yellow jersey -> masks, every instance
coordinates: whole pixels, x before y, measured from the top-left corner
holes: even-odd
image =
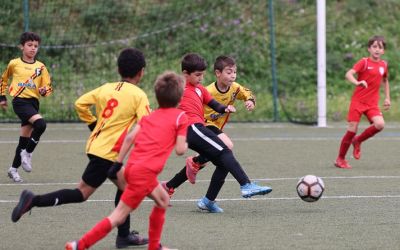
[[[83,95],[76,100],[75,105],[76,110],[81,120],[88,124],[97,123],[91,134],[87,142],[86,149],[87,154],[95,155],[101,158],[113,161],[117,158],[120,147],[126,134],[135,122],[139,121],[142,117],[150,113],[149,101],[144,91],[132,83],[124,82],[115,82],[111,83],[107,83]],[[92,114],[91,107],[95,106],[96,115]]]
[[[205,87],[210,93],[215,100],[224,105],[233,105],[236,100],[241,100],[245,101],[250,100],[255,103],[255,97],[251,91],[238,83],[234,82],[232,84],[226,92],[222,92],[218,89],[216,81]],[[204,115],[206,126],[211,125],[217,127],[222,130],[224,126],[227,122],[229,118],[230,113],[224,113],[222,114],[215,111],[208,106],[204,105]]]
[[[3,73],[0,80],[0,96],[5,96],[9,80],[12,79],[11,83],[8,90],[9,94],[14,97],[27,98],[34,98],[39,99],[41,95],[39,93],[39,88],[46,87],[46,94],[43,96],[47,96],[51,94],[53,90],[51,82],[50,74],[45,66],[42,62],[36,60],[32,63],[28,63],[24,61],[20,58],[17,58],[10,61],[6,69]]]

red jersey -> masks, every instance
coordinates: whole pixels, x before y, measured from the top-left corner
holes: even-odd
[[[156,110],[149,115],[144,117],[139,121],[140,129],[135,139],[134,146],[130,154],[127,164],[128,167],[139,168],[147,168],[156,173],[160,173],[176,143],[176,139],[178,135],[186,136],[186,134],[188,123],[188,119],[184,112],[176,108],[161,108]]]
[[[187,82],[184,91],[182,99],[180,103],[179,108],[183,110],[187,115],[189,120],[189,124],[200,123],[204,124],[204,112],[203,105],[207,105],[213,98],[206,88],[200,84],[194,86]]]
[[[368,85],[367,89],[362,86],[356,86],[352,97],[352,101],[356,101],[373,106],[377,106],[379,102],[380,93],[380,89],[381,83],[383,78],[387,78],[388,72],[388,67],[386,61],[382,60],[374,61],[369,58],[361,58],[353,67],[358,76],[357,81],[365,80]]]

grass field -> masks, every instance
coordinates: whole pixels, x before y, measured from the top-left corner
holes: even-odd
[[[260,123],[242,124],[233,123],[226,130],[235,143],[234,153],[251,178],[263,185],[270,185],[274,191],[268,195],[249,199],[241,199],[238,183],[229,175],[219,197],[219,203],[225,212],[221,214],[212,214],[201,212],[196,208],[196,201],[205,194],[214,166],[210,164],[199,173],[196,185],[186,183],[177,190],[171,202],[172,206],[168,211],[162,241],[166,246],[181,249],[400,249],[400,124],[389,124],[384,131],[362,145],[362,158],[358,161],[350,159],[353,169],[347,170],[335,168],[332,163],[336,157],[341,137],[345,130],[344,124],[329,124],[328,129],[287,124],[264,124]],[[12,160],[19,133],[18,124],[0,124],[0,154],[2,170],[0,177],[0,228],[1,240],[0,249],[62,249],[66,241],[77,239],[97,222],[112,211],[115,188],[108,181],[85,203],[46,208],[34,208],[31,214],[25,214],[17,224],[10,221],[11,212],[23,189],[29,189],[36,193],[44,193],[62,188],[74,188],[88,162],[84,153],[85,141],[89,133],[84,124],[50,124],[33,156],[33,173],[21,172],[24,184],[14,184],[5,174]],[[314,203],[306,203],[298,198],[295,189],[297,180],[305,174],[314,174],[323,178],[326,188],[322,199]],[[147,200],[132,214],[131,228],[147,234],[148,216],[153,202]],[[184,157],[172,156],[159,180],[169,180],[184,165]],[[93,249],[114,249],[116,230],[96,245]]]

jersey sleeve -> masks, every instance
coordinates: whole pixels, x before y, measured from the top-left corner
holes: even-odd
[[[93,114],[91,111],[91,106],[95,105],[97,98],[99,92],[101,87],[99,87],[85,94],[78,98],[75,102],[75,108],[77,112],[80,119],[89,125],[96,121],[98,119]]]
[[[363,58],[358,61],[358,62],[354,64],[352,69],[355,70],[356,73],[362,72],[362,71],[366,70],[367,66],[367,59],[365,58]]]
[[[11,62],[10,62],[7,67],[5,71],[3,73],[0,80],[0,96],[5,96],[7,91],[8,82],[10,77],[12,74],[12,67],[13,69]]]
[[[51,82],[51,77],[46,67],[43,65],[41,84],[41,87],[46,87],[46,94],[43,96],[50,96],[53,91],[52,83]]]
[[[247,100],[253,101],[254,105],[255,103],[255,97],[251,90],[242,86],[239,83],[238,86],[238,90],[237,99],[245,101],[249,101]]]
[[[149,101],[146,95],[147,94],[143,94],[139,99],[139,101],[137,107],[136,116],[137,114],[137,120],[140,121],[143,116],[145,116],[149,115],[151,111]]]
[[[177,118],[177,135],[184,136],[186,136],[187,132],[187,128],[189,124],[188,119],[188,118],[184,112],[183,112],[179,114]]]

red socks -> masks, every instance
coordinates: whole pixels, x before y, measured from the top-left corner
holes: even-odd
[[[356,134],[355,132],[347,131],[345,135],[343,136],[340,147],[339,152],[339,153],[338,157],[344,159],[345,159],[346,154],[351,144],[352,140]]]
[[[163,226],[165,220],[165,216],[166,210],[162,208],[155,206],[154,206],[150,215],[149,219],[149,242],[148,249],[151,250],[155,250],[159,249],[161,237]]]
[[[112,230],[112,226],[110,220],[106,217],[98,223],[80,239],[78,244],[79,250],[81,250],[89,248],[97,242],[103,238]]]
[[[361,142],[360,143],[366,140],[371,137],[372,137],[376,134],[382,130],[378,130],[374,125],[371,125],[371,126],[364,130],[360,135],[356,137],[357,141]]]

